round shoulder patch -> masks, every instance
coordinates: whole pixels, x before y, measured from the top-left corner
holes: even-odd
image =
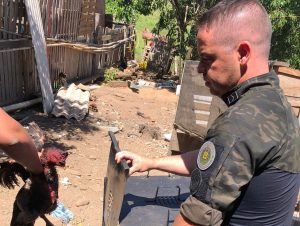
[[[198,154],[197,161],[198,168],[201,170],[205,170],[209,168],[212,164],[213,163],[216,156],[216,152],[215,147],[213,143],[209,141],[206,141],[201,147]]]

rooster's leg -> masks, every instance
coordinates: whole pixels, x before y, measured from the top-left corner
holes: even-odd
[[[21,211],[18,206],[16,201],[15,200],[13,207],[12,219],[11,220],[10,226],[16,226],[18,225],[17,220],[18,217],[21,212]]]
[[[13,208],[13,212],[11,221],[10,226],[34,226],[35,221],[37,218],[37,216],[34,216],[24,212],[20,209],[17,203],[15,200]]]
[[[55,226],[47,219],[48,218],[44,215],[39,216],[46,222],[46,226]]]

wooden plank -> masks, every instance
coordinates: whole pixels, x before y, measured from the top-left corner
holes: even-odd
[[[99,37],[99,40],[104,41],[102,42],[109,41],[112,39],[112,35],[103,35]]]
[[[18,15],[17,17],[18,21],[17,26],[17,30],[18,34],[21,34],[22,24],[22,13],[23,11],[22,6],[23,2],[20,0],[18,2]]]
[[[295,76],[299,78],[300,78],[300,70],[298,70],[286,67],[279,67],[278,70],[279,73],[287,74],[288,75]]]
[[[287,100],[288,100],[292,107],[300,107],[300,98],[287,96]]]
[[[2,27],[4,23],[3,18],[4,18],[3,11],[3,0],[0,0],[0,23],[1,27]],[[3,39],[3,33],[4,32],[0,31],[0,39]],[[1,101],[0,103],[1,105]]]
[[[299,115],[300,117],[300,108],[294,107],[293,106],[293,110],[297,118],[300,118]]]
[[[16,76],[17,78],[16,71],[16,65],[18,62],[16,58],[16,53],[19,53],[17,52],[11,52],[11,89],[13,100],[14,102],[18,100],[18,93],[19,91],[17,87],[17,81],[18,83]]]
[[[12,23],[13,28],[13,32],[17,33],[15,32],[17,32],[17,27],[18,11],[18,0],[15,0],[13,3],[13,7],[14,15]],[[19,37],[15,35],[14,39],[15,38],[17,38]]]
[[[289,96],[300,97],[300,77],[291,76],[286,74],[278,74],[279,79],[280,81],[280,85],[283,90],[285,94],[285,95]]]
[[[13,1],[9,0],[8,2],[8,6],[9,14],[7,20],[8,18],[8,30],[9,32],[13,32],[12,19],[13,21]],[[12,39],[13,37],[13,35],[11,34],[9,34],[9,39]]]
[[[52,12],[53,14],[52,9],[53,9],[52,6],[53,1],[52,0],[48,0],[46,6],[46,23],[47,27],[46,25],[47,31],[46,29],[47,33],[46,31],[47,34],[47,37],[53,37],[52,29],[53,17]]]
[[[26,66],[27,64],[26,59],[27,59],[26,50],[22,50],[21,53],[21,60],[20,62],[22,66],[22,76],[24,83],[24,95],[26,98],[28,87],[28,79],[26,78],[28,78],[27,74],[28,76],[27,66]]]
[[[71,23],[69,16],[69,6],[70,8],[69,3],[69,1],[66,1],[65,9],[66,21],[65,29],[66,37],[65,39],[69,39],[69,31],[70,21]]]
[[[76,26],[77,21],[76,18],[76,6],[78,1],[76,2],[77,1],[72,1],[72,5],[71,18],[72,22],[71,31],[71,39],[74,40],[75,40]]]
[[[9,49],[16,48],[14,49],[25,47],[32,47],[33,45],[32,46],[32,41],[27,39],[12,39],[8,40],[0,40],[0,49]]]
[[[62,28],[61,30],[62,22],[62,6],[63,2],[58,0],[57,1],[57,33],[55,34],[60,35],[62,32]]]
[[[45,113],[51,113],[54,103],[54,98],[50,80],[49,68],[46,53],[46,44],[42,25],[41,16],[40,10],[38,6],[38,0],[25,0],[25,4],[26,6],[29,23],[32,31],[31,33],[36,57],[37,67],[39,74],[41,88],[43,99],[43,105]]]
[[[56,34],[57,28],[56,29],[57,19],[57,15],[56,0],[52,0],[52,4],[51,11],[52,12],[51,17],[51,37],[53,37],[54,38]]]
[[[60,1],[62,2],[61,9],[61,29],[60,33],[61,37],[59,38],[64,38],[65,32],[65,22],[66,24],[65,17],[65,0]]]
[[[5,103],[5,82],[4,65],[3,59],[4,57],[4,53],[1,53],[0,51],[0,65],[3,65],[0,68],[0,106],[3,106]]]
[[[13,69],[13,63],[15,62],[12,62],[12,53],[14,52],[8,52],[7,58],[8,62],[7,60],[8,74],[8,87],[9,99],[13,102],[15,98],[14,96],[13,83],[14,83],[13,78],[13,72],[12,67]]]
[[[24,100],[23,92],[21,92],[21,90],[23,91],[22,73],[21,68],[20,61],[21,63],[21,51],[17,51],[19,52],[16,52],[15,57],[17,63],[15,65],[16,71],[15,69],[16,76],[16,80],[18,96],[17,95],[18,99],[19,100]]]
[[[3,54],[3,65],[2,63],[4,70],[4,88],[5,96],[5,100],[6,102],[9,98],[9,92],[8,92],[10,87],[9,86],[9,76],[8,59],[8,53],[6,52],[4,53]]]
[[[4,0],[3,3],[4,19],[3,29],[8,31],[9,30],[8,27],[8,18],[9,14],[8,5],[8,0]],[[8,39],[9,38],[7,34],[7,33],[4,32],[3,34],[3,38],[6,39]]]

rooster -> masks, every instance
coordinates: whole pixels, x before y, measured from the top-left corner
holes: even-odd
[[[9,189],[13,189],[16,185],[19,186],[18,176],[25,182],[17,194],[14,204],[12,217],[10,226],[33,226],[37,218],[40,217],[45,220],[47,226],[55,226],[46,218],[45,214],[48,214],[56,208],[58,196],[58,175],[55,166],[65,166],[65,163],[68,153],[56,148],[47,148],[41,153],[40,159],[45,172],[40,175],[34,175],[29,172],[20,164],[12,161],[7,161],[0,163],[0,185]]]

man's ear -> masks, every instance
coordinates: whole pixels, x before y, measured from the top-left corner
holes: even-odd
[[[239,45],[238,50],[240,61],[240,65],[243,66],[247,65],[248,62],[250,58],[251,52],[251,44],[247,41],[242,41]]]

